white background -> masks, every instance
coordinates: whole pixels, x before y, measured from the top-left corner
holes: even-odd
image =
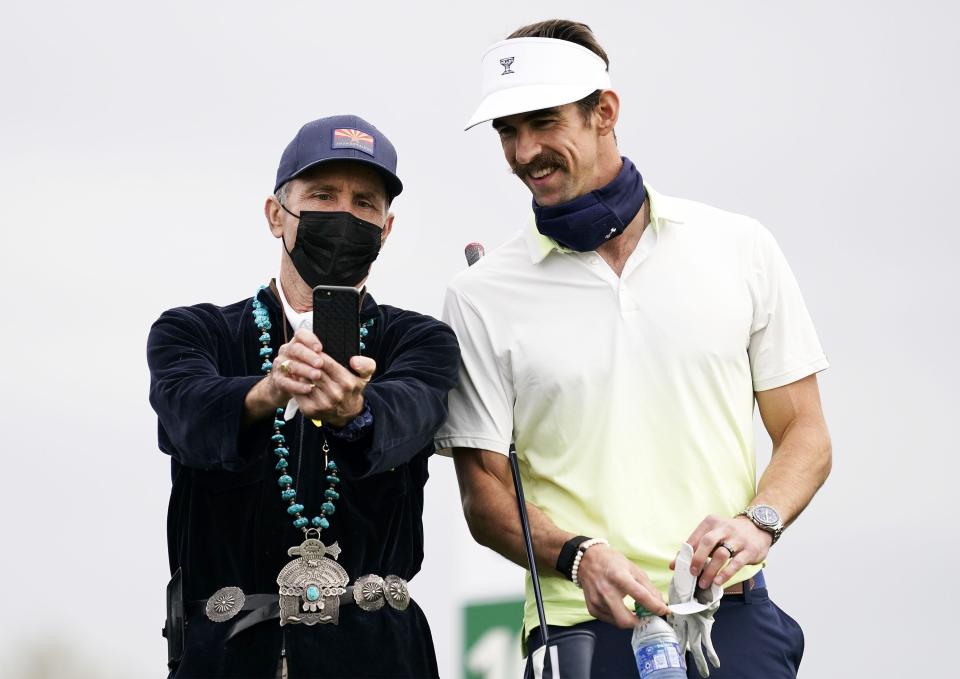
[[[354,112],[374,122],[398,146],[405,192],[395,204],[396,229],[374,270],[371,287],[378,300],[439,315],[444,283],[463,266],[462,247],[472,239],[496,246],[522,225],[530,196],[505,166],[492,130],[460,131],[478,97],[482,49],[523,23],[558,16],[586,20],[606,47],[623,107],[618,132],[621,147],[657,189],[752,215],[771,228],[795,270],[833,367],[820,378],[835,451],[834,471],[824,490],[771,554],[768,577],[774,597],[807,631],[803,677],[947,675],[957,630],[950,607],[932,605],[953,590],[959,553],[956,527],[958,328],[957,226],[951,203],[958,195],[958,51],[956,6],[942,2],[507,2],[456,3],[32,2],[5,3],[0,24],[0,265],[5,289],[0,404],[3,456],[0,665],[6,677],[163,677],[163,602],[168,461],[157,449],[143,348],[150,323],[167,307],[204,301],[226,304],[248,296],[276,271],[280,251],[261,215],[280,153],[301,124],[323,115]],[[427,490],[425,567],[412,586],[431,619],[443,677],[458,677],[461,601],[520,592],[521,571],[473,544],[462,521],[450,461],[435,457]],[[638,504],[637,512],[670,510]]]

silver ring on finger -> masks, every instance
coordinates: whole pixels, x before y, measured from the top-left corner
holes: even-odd
[[[735,549],[726,542],[722,542],[720,546],[727,550],[730,554],[730,558],[733,558],[739,551]]]

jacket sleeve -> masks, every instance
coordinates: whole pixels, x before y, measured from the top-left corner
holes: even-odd
[[[364,396],[373,416],[371,431],[352,443],[330,437],[330,444],[342,453],[337,459],[346,473],[355,478],[362,478],[389,470],[408,461],[426,449],[432,449],[432,438],[447,416],[447,393],[456,386],[459,361],[459,348],[455,336],[448,326],[432,318],[418,317],[414,319],[406,319],[391,330],[390,336],[398,338],[386,352],[381,351],[381,358],[388,367],[367,385]]]
[[[265,450],[270,432],[269,422],[265,421],[241,430],[245,396],[261,376],[225,376],[220,366],[231,363],[226,346],[227,331],[222,319],[205,317],[197,308],[178,308],[166,312],[152,325],[147,342],[147,355],[151,378],[149,400],[159,418],[159,448],[185,466],[197,469],[237,471]],[[242,365],[242,357],[233,360]],[[240,364],[236,372],[244,372]]]

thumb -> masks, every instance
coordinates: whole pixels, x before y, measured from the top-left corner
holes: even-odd
[[[368,380],[372,377],[376,369],[376,363],[372,358],[361,356],[354,356],[349,360],[350,366],[357,375],[363,379]]]

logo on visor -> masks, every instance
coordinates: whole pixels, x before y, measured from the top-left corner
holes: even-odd
[[[374,137],[364,132],[355,129],[337,128],[333,132],[332,148],[349,148],[358,150],[372,156],[375,155],[375,142]]]
[[[515,73],[510,67],[516,58],[513,57],[508,57],[499,59],[499,63],[504,67],[504,71],[500,75],[505,75]]]

